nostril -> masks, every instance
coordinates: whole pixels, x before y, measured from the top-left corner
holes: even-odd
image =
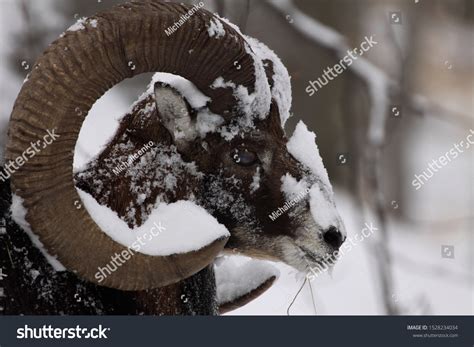
[[[343,236],[337,228],[333,226],[332,226],[323,234],[324,241],[330,245],[335,248],[339,248],[342,244],[344,240]]]

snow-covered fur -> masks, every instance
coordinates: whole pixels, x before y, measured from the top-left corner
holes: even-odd
[[[307,271],[337,249],[343,240],[344,226],[337,213],[333,200],[333,192],[315,142],[315,135],[301,122],[289,142],[282,127],[289,115],[291,100],[290,79],[284,66],[272,51],[258,41],[248,38],[250,47],[265,68],[265,81],[256,81],[256,85],[269,82],[273,102],[266,117],[254,117],[249,110],[258,110],[258,103],[243,90],[231,82],[217,81],[216,84],[227,83],[246,105],[241,105],[242,112],[227,118],[211,113],[206,107],[208,100],[191,82],[169,74],[156,74],[147,90],[123,118],[116,134],[103,151],[86,169],[76,175],[77,187],[94,197],[99,204],[109,207],[133,229],[145,223],[154,209],[161,205],[183,200],[191,201],[203,208],[229,230],[231,236],[226,248],[253,257],[283,261],[302,271]],[[328,242],[324,235],[329,229],[336,230],[339,239]],[[135,154],[145,147],[146,151],[137,159]],[[123,162],[128,164],[117,174],[117,167],[123,167]]]
[[[179,18],[188,5],[153,1],[122,4],[89,19],[82,19],[55,41],[39,59],[19,94],[12,114],[7,158],[13,160],[40,133],[57,124],[63,140],[54,143],[12,175],[13,198],[6,196],[2,199],[9,202],[13,199],[12,214],[5,216],[12,231],[8,231],[7,248],[15,250],[0,258],[0,264],[8,269],[9,285],[5,292],[13,298],[4,311],[9,314],[28,313],[216,314],[217,308],[213,263],[223,248],[258,258],[280,260],[304,272],[340,247],[345,230],[334,206],[332,189],[315,143],[315,136],[301,122],[289,141],[283,131],[291,109],[291,86],[289,74],[274,52],[256,40],[245,36],[231,22],[203,10],[195,13],[186,25],[170,38],[162,33],[171,20]],[[75,176],[75,183],[70,180],[73,145],[88,108],[102,93],[120,80],[154,69],[187,76],[188,80],[172,75],[156,74],[147,90],[121,120],[119,128],[100,154]],[[115,263],[108,276],[97,276],[98,271],[117,255],[133,248],[134,257],[120,267]],[[136,249],[132,243],[146,229],[152,229],[160,231],[154,241]],[[276,278],[266,271],[266,276],[255,276],[254,290],[261,293]],[[71,292],[76,289],[89,305],[78,304]],[[38,237],[28,241],[19,225]],[[29,290],[27,301],[18,295],[17,288]],[[48,296],[40,288],[53,288]],[[62,262],[54,268],[46,262]],[[223,282],[236,283],[225,275]],[[166,223],[156,226],[155,219]],[[142,24],[148,30],[137,30]]]

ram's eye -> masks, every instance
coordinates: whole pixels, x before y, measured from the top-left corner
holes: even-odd
[[[256,163],[258,160],[256,153],[249,151],[245,149],[237,149],[232,152],[232,158],[234,162],[240,165],[245,166],[250,166]]]

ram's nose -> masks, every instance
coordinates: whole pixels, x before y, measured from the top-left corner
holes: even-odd
[[[340,232],[340,230],[334,226],[332,226],[324,232],[323,237],[324,241],[331,246],[336,249],[339,249],[345,240],[345,239],[344,235]]]

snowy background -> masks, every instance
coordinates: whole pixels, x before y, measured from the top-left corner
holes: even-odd
[[[366,135],[371,120],[360,116],[367,113],[366,96],[359,93],[360,85],[347,71],[311,97],[304,92],[307,82],[322,75],[323,69],[338,61],[327,47],[310,38],[307,31],[318,37],[325,35],[306,22],[307,17],[346,36],[349,47],[357,47],[367,35],[375,35],[379,43],[363,58],[400,83],[409,95],[423,95],[428,100],[420,113],[402,105],[402,117],[389,117],[386,128],[387,136],[381,159],[381,188],[385,218],[383,248],[376,237],[361,242],[340,260],[333,272],[303,286],[304,276],[281,264],[275,264],[281,275],[269,291],[253,302],[228,314],[247,315],[374,315],[394,312],[404,314],[474,314],[473,207],[473,152],[472,147],[442,169],[418,191],[411,184],[414,175],[426,170],[428,163],[442,155],[466,137],[473,128],[473,9],[472,1],[323,1],[305,1],[292,3],[282,1],[204,1],[206,8],[225,16],[240,25],[244,32],[264,42],[280,56],[292,76],[293,98],[293,116],[286,126],[291,135],[297,120],[302,119],[318,136],[318,145],[335,189],[337,204],[346,225],[349,237],[361,232],[366,222],[382,228],[366,187],[360,184],[364,153],[370,153],[371,147],[359,138]],[[8,121],[15,98],[30,67],[42,50],[80,17],[89,15],[118,2],[109,0],[90,1],[28,0],[0,0],[0,162],[2,162]],[[143,91],[151,78],[151,74],[119,83],[107,93],[93,107],[82,129],[75,157],[75,168],[81,167],[95,155],[115,132],[117,121]],[[454,258],[442,258],[442,245],[454,246]],[[391,24],[389,12],[401,12],[402,24]],[[350,158],[344,166],[337,162],[341,152]],[[390,285],[383,288],[381,276],[390,276]],[[391,262],[381,261],[381,251]],[[249,260],[240,258],[235,261],[244,264]]]

